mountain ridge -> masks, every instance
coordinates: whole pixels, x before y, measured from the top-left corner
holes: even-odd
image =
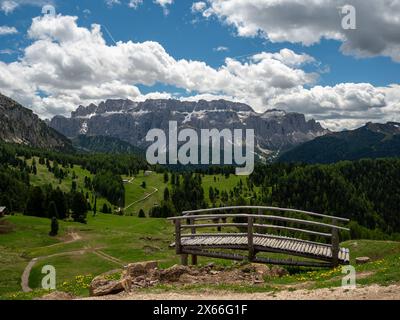
[[[304,115],[299,113],[287,113],[281,110],[268,110],[263,113],[257,113],[249,105],[225,100],[216,100],[212,101],[200,100],[198,102],[169,99],[152,99],[141,102],[134,102],[130,100],[118,99],[109,99],[97,105],[91,104],[85,107],[81,106],[71,113],[71,117],[56,116],[51,120],[49,125],[72,139],[79,135],[98,136],[111,136],[127,142],[136,147],[145,148],[149,144],[144,140],[149,129],[158,128],[167,132],[169,121],[178,121],[179,131],[183,128],[204,129],[254,129],[256,138],[256,147],[260,153],[270,155],[276,152],[289,149],[299,144],[310,140],[329,132],[314,120],[306,120]]]
[[[0,140],[10,143],[22,144],[34,147],[43,148],[47,148],[59,150],[73,150],[71,142],[64,136],[52,128],[51,128],[31,110],[23,106],[14,100],[0,93]]]
[[[286,162],[325,163],[332,163],[344,160],[358,160],[364,158],[396,157],[400,156],[400,123],[394,122],[387,122],[386,124],[369,122],[360,128],[338,132],[331,132],[326,135],[305,143],[283,154],[279,157],[279,161]]]

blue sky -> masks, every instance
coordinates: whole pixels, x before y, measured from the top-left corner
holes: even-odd
[[[340,84],[367,83],[371,85],[368,92],[372,100],[380,99],[379,92],[370,93],[377,88],[386,88],[390,85],[399,83],[400,67],[398,50],[397,43],[391,43],[379,52],[353,35],[344,33],[352,50],[347,52],[340,47],[347,41],[332,39],[323,34],[312,40],[310,46],[308,39],[299,39],[289,33],[282,37],[287,25],[293,26],[297,21],[282,21],[281,29],[270,34],[268,23],[253,21],[249,1],[231,0],[233,9],[225,9],[219,6],[222,0],[204,1],[204,9],[194,12],[191,7],[195,1],[163,1],[172,3],[163,6],[151,0],[145,0],[135,8],[129,8],[129,0],[110,1],[105,0],[61,1],[54,0],[52,4],[60,16],[77,16],[76,25],[90,30],[92,24],[100,24],[102,35],[108,47],[114,47],[114,41],[125,43],[129,41],[140,44],[150,40],[158,43],[168,55],[177,61],[183,60],[203,62],[213,69],[218,70],[226,66],[226,58],[234,59],[244,65],[255,63],[248,60],[253,56],[262,52],[278,53],[282,50],[289,50],[298,55],[307,55],[313,58],[313,62],[291,68],[315,76],[313,81],[305,80],[301,84],[301,89],[308,90],[315,86],[334,87]],[[332,126],[349,126],[352,118],[355,125],[368,120],[393,120],[393,114],[388,115],[383,109],[389,107],[391,113],[399,102],[373,102],[365,107],[371,118],[359,116],[363,113],[357,106],[348,106],[348,110],[354,113],[346,117],[342,109],[317,112],[315,106],[296,106],[299,100],[298,91],[289,93],[294,95],[295,103],[281,99],[276,90],[257,102],[255,97],[236,96],[235,92],[220,89],[215,92],[210,88],[209,93],[217,96],[224,95],[244,100],[260,111],[277,106],[290,111],[304,112]],[[32,25],[32,19],[41,16],[42,5],[47,1],[22,1],[0,0],[3,9],[0,13],[0,26],[15,28],[17,32],[4,32],[0,37],[0,58],[5,68],[14,62],[29,60],[23,51],[39,39],[27,35]],[[152,92],[161,92],[185,97],[208,93],[204,86],[195,84],[189,88],[184,85],[178,85],[173,81],[165,81],[161,78],[147,85],[144,81],[129,82],[124,80],[124,84],[135,86],[142,96]],[[54,89],[38,84],[34,90],[39,97],[61,96],[60,88]],[[235,3],[242,12],[248,9],[248,14],[238,18],[232,13]],[[242,26],[253,28],[256,24],[258,31],[249,35],[239,30]],[[265,12],[268,19],[268,0],[255,0]],[[46,115],[51,114],[50,108],[43,104],[37,111]],[[20,97],[21,89],[18,94],[4,86],[3,91],[0,82],[0,90],[15,96]],[[7,10],[4,3],[19,4],[12,10]],[[319,98],[309,104],[327,105]],[[303,27],[310,29],[318,27],[318,22]],[[290,6],[292,0],[282,0],[282,5]],[[34,97],[25,100],[34,107]],[[212,14],[205,14],[206,8],[213,9]],[[397,92],[390,92],[390,96],[398,97]],[[279,42],[274,38],[275,34],[280,34]],[[321,22],[322,29],[328,27]],[[332,30],[327,30],[325,34],[331,34]],[[360,49],[362,54],[353,53]],[[364,16],[360,16],[359,21],[363,21]],[[386,37],[377,33],[376,37]],[[372,21],[375,17],[366,17]],[[394,18],[397,12],[392,12]],[[354,0],[356,5],[360,1]],[[69,111],[72,107],[64,109]]]

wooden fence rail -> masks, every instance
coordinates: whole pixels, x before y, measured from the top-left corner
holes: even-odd
[[[192,263],[197,264],[197,256],[203,256],[239,260],[248,260],[254,262],[306,266],[330,267],[349,263],[349,250],[339,247],[339,231],[349,231],[348,227],[338,226],[338,222],[349,222],[349,219],[293,209],[259,206],[241,206],[237,207],[231,207],[213,208],[183,212],[182,216],[167,218],[175,223],[175,242],[171,245],[175,246],[176,254],[181,255],[182,264],[187,264],[188,255],[192,255]],[[301,239],[297,237],[291,237],[270,233],[260,233],[261,230],[272,230],[280,232],[306,234],[318,238],[330,238],[330,243]],[[308,217],[330,220],[329,223],[283,216],[279,215],[263,215],[263,211],[276,211],[286,213],[302,214]],[[307,260],[301,260],[268,258],[257,256],[257,253],[268,253],[283,254],[287,256],[291,256],[307,258]],[[257,214],[249,213],[236,213],[232,211],[249,212],[257,209]],[[236,250],[247,251],[247,255],[237,254]],[[199,233],[197,229],[207,229],[207,233]],[[190,233],[181,233],[186,229],[190,229]],[[209,232],[216,228],[218,232]],[[264,221],[271,221],[267,225]],[[297,225],[307,226],[301,228]],[[222,213],[212,213],[224,211]],[[227,221],[232,218],[232,222]],[[278,222],[282,224],[272,224]]]

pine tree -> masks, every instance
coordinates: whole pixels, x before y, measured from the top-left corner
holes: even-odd
[[[106,214],[109,213],[109,209],[106,203],[104,203],[102,208],[102,212]]]
[[[59,227],[57,218],[54,215],[51,219],[51,229],[49,233],[50,236],[56,236],[58,233]]]
[[[142,210],[144,209],[140,209],[138,216],[140,218],[145,218],[146,216],[144,211]]]
[[[30,192],[28,198],[25,211],[24,213],[25,215],[41,217],[45,217],[46,215],[46,211],[44,207],[44,195],[42,189],[39,187],[33,187]]]
[[[168,187],[164,189],[164,201],[168,201],[170,198],[170,193]]]
[[[82,193],[76,192],[72,195],[71,208],[72,212],[72,216],[75,222],[77,222],[86,223],[87,203],[86,199],[85,198]]]
[[[97,196],[95,196],[95,198],[93,208],[93,216],[96,216],[97,210]]]
[[[52,218],[54,217],[57,218],[59,218],[59,217],[56,205],[54,201],[51,201],[49,204],[48,211],[47,209],[48,214],[47,214],[49,218],[53,219]]]

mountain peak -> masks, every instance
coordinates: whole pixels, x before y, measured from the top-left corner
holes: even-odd
[[[10,98],[5,96],[0,93],[0,139],[6,142],[22,144],[40,148],[61,149],[72,149],[71,142],[65,137],[51,128],[35,114],[31,110],[24,107],[17,102]]]
[[[400,123],[396,122],[378,123],[368,122],[365,126],[366,129],[370,131],[378,133],[382,133],[386,135],[400,134]]]
[[[70,119],[62,117],[54,117],[50,125],[70,138],[74,138],[81,134],[92,136],[110,136],[127,142],[136,147],[145,148],[148,143],[145,139],[147,132],[151,129],[157,128],[167,131],[169,121],[176,121],[180,129],[189,127],[196,130],[205,129],[253,129],[255,132],[257,148],[264,153],[273,153],[277,151],[285,150],[299,144],[325,134],[327,132],[319,123],[312,120],[307,121],[302,113],[287,113],[281,110],[269,110],[263,114],[257,113],[247,104],[223,100],[208,101],[204,100],[194,101],[184,101],[172,99],[151,99],[141,102],[133,102],[129,100],[116,99],[103,102],[98,105],[90,105],[86,108],[78,107]]]

